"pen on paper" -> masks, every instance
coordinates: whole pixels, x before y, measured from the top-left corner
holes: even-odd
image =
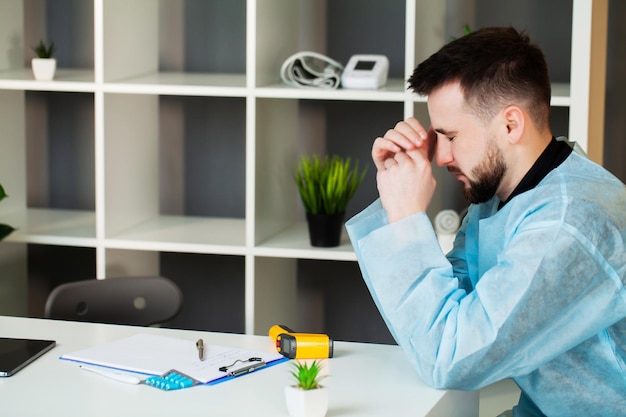
[[[130,384],[139,384],[143,381],[138,376],[123,372],[113,371],[115,370],[109,370],[81,365],[78,366],[84,370],[118,381],[123,382]]]
[[[198,339],[196,343],[196,345],[198,352],[198,356],[201,361],[205,360],[204,359],[204,344],[203,339]]]

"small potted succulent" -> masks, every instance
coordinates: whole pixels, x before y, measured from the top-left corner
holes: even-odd
[[[53,56],[55,49],[54,41],[47,45],[42,39],[33,49],[37,56],[31,60],[33,73],[36,80],[48,81],[53,80],[56,69],[56,60]]]
[[[316,155],[312,157],[302,155],[294,177],[305,211],[309,230],[310,242],[312,246],[323,247],[331,247],[339,245],[347,205],[364,179],[367,169],[359,170],[358,162],[353,165],[350,158],[344,158],[337,155],[326,156],[322,159]]]
[[[296,383],[285,387],[285,395],[288,412],[291,417],[324,417],[327,413],[329,397],[328,389],[320,384],[321,379],[325,376],[319,375],[323,365],[317,360],[310,362],[301,362],[297,361],[292,363],[293,369],[291,373]]]

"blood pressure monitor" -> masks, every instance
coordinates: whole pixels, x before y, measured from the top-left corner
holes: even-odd
[[[352,55],[343,72],[341,78],[341,83],[343,88],[352,89],[376,89],[385,85],[387,81],[389,66],[389,62],[386,56],[382,55],[360,55]]]

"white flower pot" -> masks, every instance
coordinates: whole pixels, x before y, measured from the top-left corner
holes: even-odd
[[[294,386],[287,386],[285,389],[285,395],[288,412],[291,417],[324,417],[327,412],[329,400],[329,393],[327,388],[323,387],[310,390],[303,390]]]
[[[55,74],[56,66],[56,59],[52,58],[33,58],[31,62],[32,66],[33,73],[36,80],[49,81],[53,79]]]

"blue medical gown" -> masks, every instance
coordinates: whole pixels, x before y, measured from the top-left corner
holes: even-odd
[[[470,207],[456,237],[454,247],[447,256],[442,253],[431,223],[425,213],[419,213],[390,225],[379,200],[348,221],[346,225],[365,281],[390,331],[424,381],[436,388],[474,390],[505,378],[513,378],[523,392],[514,415],[583,416],[624,416],[626,412],[626,192],[625,185],[601,167],[573,152],[563,163],[549,173],[535,188],[518,195],[498,211],[498,198]]]

